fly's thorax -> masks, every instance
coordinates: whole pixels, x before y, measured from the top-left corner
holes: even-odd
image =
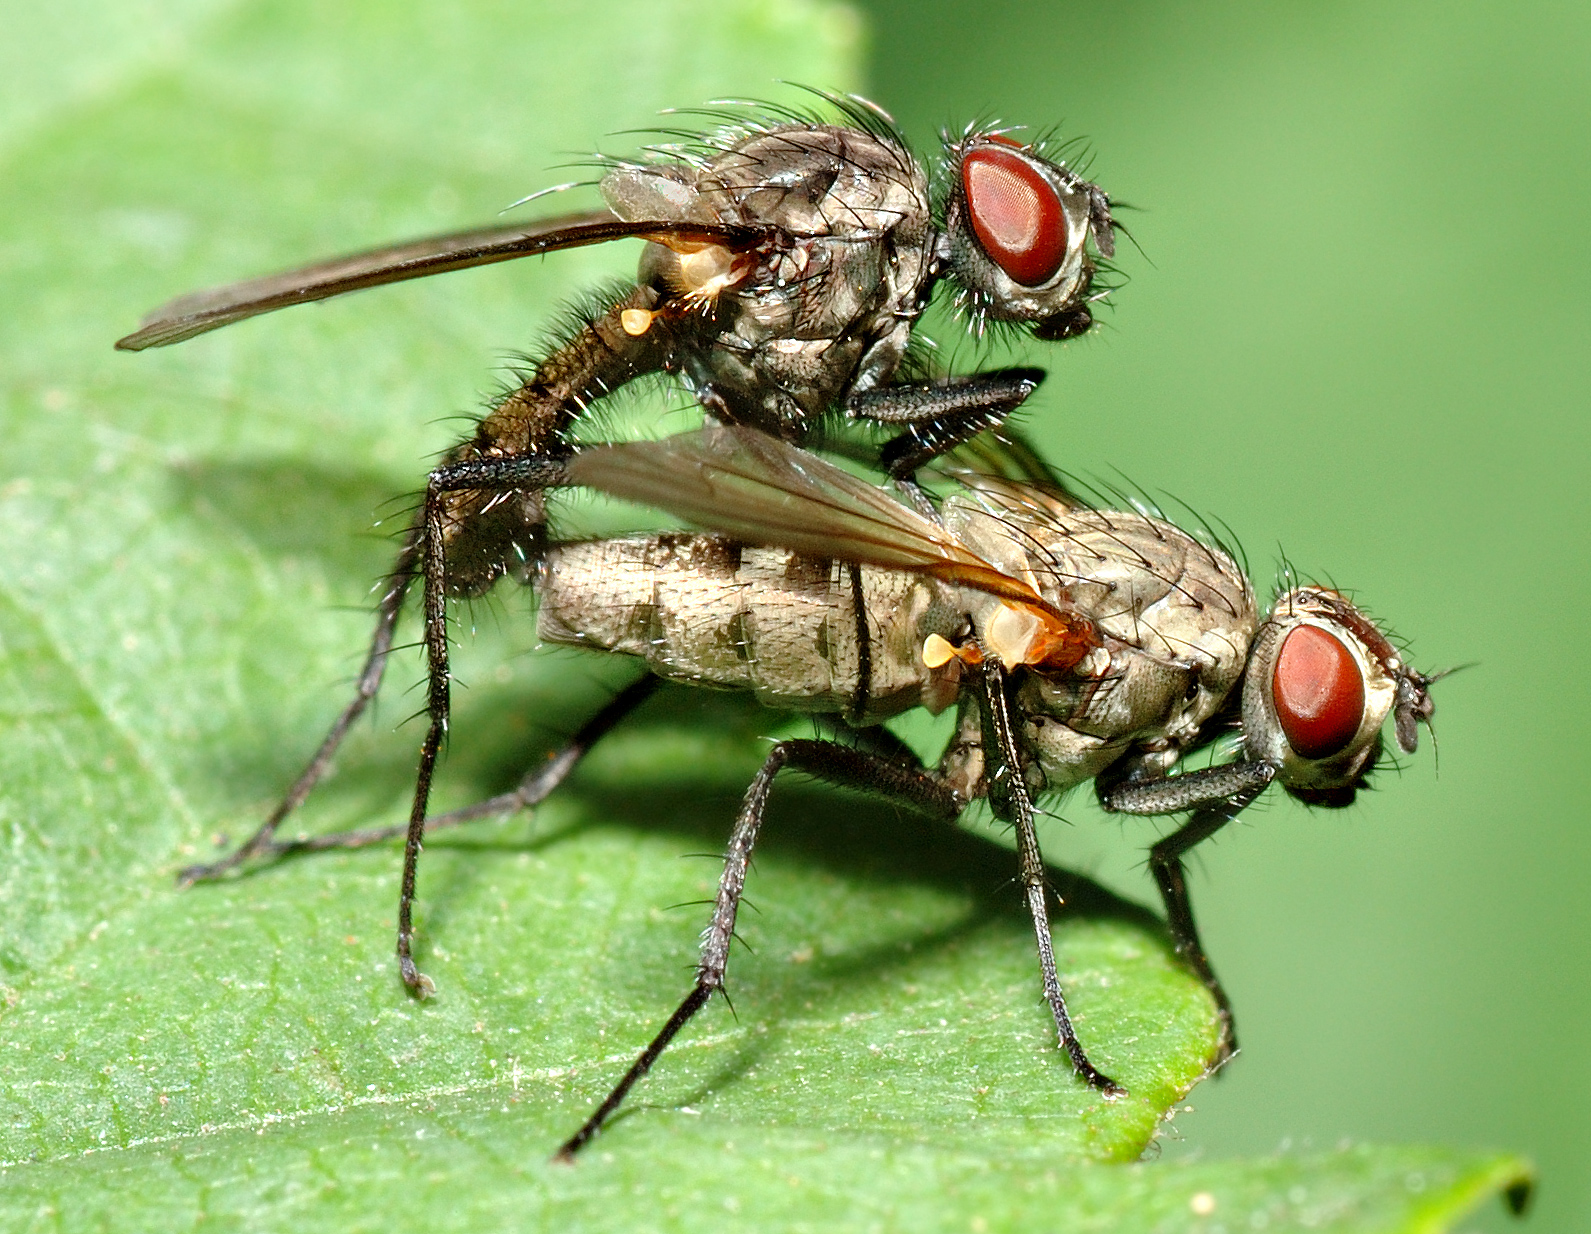
[[[1023,669],[1015,696],[1027,739],[1047,789],[1058,792],[1096,776],[1130,749],[1164,751],[1168,765],[1196,741],[1231,689],[1231,683],[1202,671],[1209,663],[1169,660],[1107,636],[1102,647],[1070,673],[1055,673],[1033,668]]]
[[[539,634],[547,642],[639,656],[660,676],[710,687],[749,690],[770,707],[844,714],[869,723],[921,704],[929,676],[920,652],[927,634],[948,628],[951,617],[942,585],[909,572],[854,567],[785,550],[748,547],[722,537],[676,534],[557,545],[548,551],[538,608]]]
[[[1423,681],[1403,664],[1402,657],[1370,619],[1342,595],[1326,588],[1300,587],[1279,597],[1253,645],[1243,696],[1243,726],[1246,757],[1276,764],[1280,782],[1296,795],[1321,804],[1347,804],[1374,764],[1381,750],[1381,727],[1399,702],[1399,682]]]
[[[779,389],[808,416],[821,415],[838,403],[863,373],[875,384],[891,376],[904,353],[912,324],[920,312],[932,262],[933,226],[927,176],[906,149],[876,135],[838,126],[789,127],[755,135],[708,167],[699,184],[727,220],[772,222],[786,230],[791,245],[732,294],[733,320],[720,339],[722,355],[712,379],[722,387],[742,364],[749,370],[738,383],[749,394]]]
[[[1242,570],[1226,555],[1163,521],[1136,514],[1088,509],[996,492],[946,502],[944,520],[967,545],[1009,574],[1025,580],[1057,607],[1083,615],[1095,624],[1103,645],[1066,673],[1024,667],[1016,696],[1028,740],[1049,789],[1063,789],[1093,776],[1135,744],[1179,749],[1192,744],[1240,679],[1257,622],[1254,599]]]
[[[865,238],[887,232],[899,232],[904,242],[923,244],[932,230],[928,181],[923,167],[903,145],[882,135],[847,126],[790,124],[752,132],[706,164],[696,178],[697,188],[724,221],[773,223],[796,235],[825,235],[843,239]]]
[[[681,362],[696,389],[711,387],[737,420],[772,429],[829,412],[860,381],[859,389],[887,380],[898,366],[930,280],[935,235],[926,174],[907,149],[879,135],[837,125],[789,125],[752,132],[697,169],[674,164],[618,168],[603,179],[603,194],[620,218],[666,217],[706,222],[769,224],[782,228],[785,240],[764,254],[749,276],[726,283],[719,299],[721,331],[713,345],[691,349]],[[670,295],[711,282],[711,255],[685,254],[652,243],[643,255],[640,278]]]
[[[1241,676],[1258,621],[1255,599],[1246,576],[1230,556],[1161,519],[1140,514],[1069,507],[1058,501],[1015,501],[998,493],[949,499],[944,506],[945,522],[973,549],[1009,573],[1030,582],[1047,600],[1094,621],[1112,661],[1107,667],[1097,655],[1089,662],[1107,677],[1167,682],[1165,689],[1144,688],[1143,697],[1163,697],[1174,680],[1192,678],[1198,693],[1186,712],[1195,725],[1213,714]],[[1141,657],[1141,667],[1128,667],[1132,657]]]

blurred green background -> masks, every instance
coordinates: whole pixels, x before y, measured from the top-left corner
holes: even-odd
[[[1329,814],[1276,798],[1206,849],[1194,889],[1207,944],[1236,1004],[1245,1052],[1219,1082],[1200,1086],[1166,1153],[1238,1154],[1347,1136],[1508,1146],[1533,1153],[1544,1171],[1536,1229],[1591,1229],[1591,834],[1584,782],[1591,553],[1587,474],[1591,339],[1591,8],[1569,4],[960,3],[872,0],[869,87],[918,141],[978,114],[1088,137],[1097,181],[1139,211],[1123,214],[1143,254],[1123,244],[1120,263],[1131,277],[1101,329],[1055,358],[1029,424],[1060,465],[1168,492],[1231,523],[1263,588],[1284,551],[1301,572],[1348,587],[1407,639],[1420,666],[1479,663],[1438,687],[1439,773],[1430,743],[1351,810]],[[1142,897],[1142,826],[1105,820],[1082,795],[1062,808],[1076,832],[1047,851]]]
[[[91,745],[0,750],[12,788],[68,818],[122,819],[102,841],[131,901],[103,941],[92,902],[45,914],[7,881],[6,972],[39,964],[56,983],[21,1005],[9,1046],[56,1039],[43,1027],[78,988],[53,958],[137,955],[150,922],[174,955],[188,929],[244,965],[268,919],[288,942],[353,922],[380,968],[391,878],[385,855],[260,877],[199,902],[170,895],[169,866],[218,828],[258,816],[328,716],[366,627],[362,588],[389,550],[354,534],[457,430],[436,418],[474,405],[493,357],[533,339],[525,315],[634,256],[576,254],[264,322],[158,358],[111,356],[107,340],[164,293],[362,243],[480,221],[489,208],[564,177],[544,164],[677,104],[676,74],[738,96],[824,65],[889,108],[921,147],[978,115],[1083,136],[1136,241],[1118,254],[1129,281],[1087,339],[1024,353],[1052,371],[1026,422],[1060,465],[1178,498],[1232,525],[1264,590],[1284,549],[1299,571],[1349,588],[1404,636],[1422,667],[1479,663],[1438,687],[1439,775],[1430,743],[1351,811],[1314,813],[1278,797],[1247,815],[1196,861],[1194,894],[1209,948],[1236,1004],[1245,1052],[1161,1137],[1163,1155],[1223,1158],[1362,1140],[1443,1142],[1527,1151],[1543,1168],[1535,1230],[1571,1232],[1590,1226],[1590,849],[1578,773],[1586,660],[1586,199],[1591,15],[1581,6],[864,3],[862,36],[836,5],[738,6],[736,22],[791,32],[754,65],[664,11],[591,34],[596,6],[559,10],[535,51],[491,37],[513,5],[354,7],[199,0],[128,6],[81,0],[47,13],[0,1],[0,147],[11,173],[0,193],[33,230],[3,233],[9,450],[0,495],[7,517],[0,633],[24,705],[51,671],[85,696],[86,732],[122,761],[74,762]],[[1153,896],[1140,862],[1154,824],[1102,818],[1083,792],[1045,832],[1047,855],[1147,904]],[[355,738],[330,818],[364,822],[364,796],[391,810],[406,785],[413,738],[389,731],[409,702],[395,689],[383,722]],[[523,656],[478,674],[474,705],[500,727],[453,755],[454,784],[488,781],[522,752]],[[437,853],[437,939],[464,938],[490,878]],[[427,1014],[431,1042],[469,1040],[463,993]],[[386,984],[367,982],[347,1019],[401,1015]],[[484,623],[481,658],[529,638],[512,622]],[[235,903],[242,927],[227,937],[183,918]],[[275,1000],[242,984],[214,993],[214,1007]],[[450,52],[483,47],[497,59],[449,70]],[[261,1063],[263,1104],[293,1066]],[[163,196],[131,164],[161,157]],[[352,986],[329,971],[300,1003]],[[113,1016],[122,1004],[84,998],[77,1013]]]

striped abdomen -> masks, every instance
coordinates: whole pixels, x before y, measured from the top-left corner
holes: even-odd
[[[561,545],[549,552],[539,608],[540,635],[549,642],[638,655],[660,676],[710,687],[748,689],[769,707],[840,713],[869,723],[917,706],[927,673],[920,656],[926,634],[953,630],[956,617],[937,583],[910,573],[861,567],[777,550],[750,547],[709,535],[672,534]]]

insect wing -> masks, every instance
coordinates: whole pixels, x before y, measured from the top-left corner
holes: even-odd
[[[116,341],[116,349],[134,351],[169,345],[254,316],[363,289],[456,270],[619,239],[636,237],[673,245],[719,245],[738,251],[753,248],[767,237],[769,228],[664,220],[623,221],[604,209],[523,224],[444,234],[336,258],[286,272],[183,295],[147,314],[138,330]]]
[[[924,573],[1060,617],[1054,608],[1026,582],[1008,575],[966,547],[946,529],[912,511],[878,487],[790,444],[750,428],[718,426],[661,440],[590,447],[571,458],[567,468],[572,482],[633,502],[657,507],[696,525],[746,541],[851,562]]]
[[[1067,514],[1088,507],[1088,503],[1073,493],[1023,436],[1006,426],[987,430],[929,461],[923,469],[945,476],[1000,507],[1014,511],[1030,511],[1041,517]]]

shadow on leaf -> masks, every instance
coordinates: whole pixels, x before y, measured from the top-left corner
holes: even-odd
[[[171,469],[170,477],[181,507],[200,519],[220,518],[240,528],[257,551],[272,559],[294,558],[319,561],[329,574],[370,582],[379,577],[397,551],[396,538],[408,524],[414,495],[397,495],[390,475],[372,470],[329,468],[292,458],[265,458],[251,461],[205,460]]]

